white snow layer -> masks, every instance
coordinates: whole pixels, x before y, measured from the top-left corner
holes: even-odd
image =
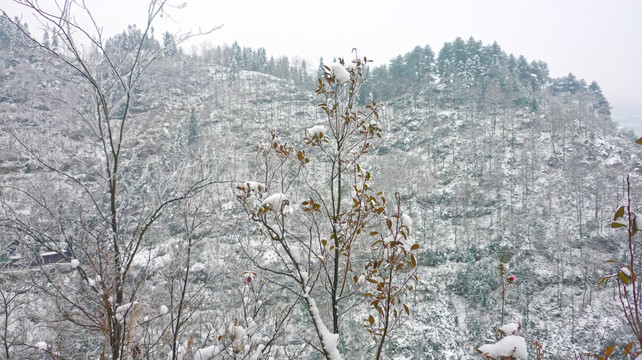
[[[228,330],[228,334],[234,339],[238,340],[242,339],[246,336],[246,332],[245,329],[241,326],[235,326],[231,324],[230,325],[227,330]]]
[[[517,360],[527,360],[527,349],[525,340],[523,337],[514,335],[508,335],[494,344],[487,344],[480,346],[478,350],[482,352],[485,355],[489,356],[494,359],[498,359],[501,357],[511,357],[511,356]]]
[[[500,331],[507,335],[515,335],[519,329],[520,327],[520,325],[516,323],[508,323],[499,328]]]
[[[340,84],[347,83],[350,79],[350,75],[346,69],[345,69],[340,63],[336,62],[329,65],[335,77],[335,80]]]
[[[276,211],[280,211],[282,208],[282,206],[287,205],[288,198],[283,194],[281,193],[276,193],[272,195],[271,195],[264,200],[262,201],[261,205],[264,206],[269,206]]]
[[[353,61],[345,65],[346,70],[353,72],[354,71],[358,68],[357,67],[356,61]]]
[[[75,259],[71,260],[70,264],[73,269],[76,269],[79,265],[79,261],[78,259]]]
[[[120,322],[122,322],[132,307],[137,305],[139,301],[133,301],[135,302],[127,303],[125,304],[117,307],[116,310],[115,318]]]
[[[205,348],[200,349],[195,352],[193,356],[194,360],[209,360],[215,356],[219,351],[218,347],[214,345],[212,345]]]
[[[413,222],[411,218],[406,214],[402,214],[402,224],[408,227],[409,229],[412,228],[413,224]]]
[[[265,345],[261,344],[259,344],[256,349],[252,356],[251,356],[250,360],[258,360],[263,350],[264,348],[265,350]]]
[[[322,134],[326,134],[327,132],[327,128],[323,125],[316,125],[312,127],[305,130],[305,134],[307,138],[311,139]]]
[[[165,305],[161,305],[159,309],[159,313],[160,315],[164,315],[168,313],[169,310],[167,306]]]
[[[137,301],[133,301],[135,302],[127,303],[117,307],[116,312],[118,314],[124,314],[128,312],[132,307],[133,306],[137,305],[138,303]]]
[[[305,258],[305,254],[304,250],[301,246],[297,245],[291,245],[290,248],[290,252],[294,261],[299,264],[301,264],[302,263],[304,258]]]
[[[35,347],[41,350],[47,350],[48,346],[46,342],[42,341],[35,344]]]
[[[620,270],[625,276],[629,278],[631,277],[631,273],[629,269],[626,267],[622,267]]]
[[[313,319],[320,334],[322,339],[322,343],[323,349],[328,355],[328,359],[333,360],[343,360],[338,350],[337,346],[338,344],[339,334],[334,334],[329,331],[323,322],[320,316],[318,308],[314,299],[310,297],[307,291],[304,295],[306,299],[312,315]]]
[[[259,192],[259,193],[265,190],[265,185],[262,183],[254,181],[247,181],[246,184],[246,186],[250,191],[255,192]]]

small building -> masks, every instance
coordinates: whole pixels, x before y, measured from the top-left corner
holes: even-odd
[[[38,254],[40,255],[39,260],[37,260],[37,264],[50,264],[59,263],[65,261],[65,256],[59,252],[51,251],[50,252],[46,252]]]

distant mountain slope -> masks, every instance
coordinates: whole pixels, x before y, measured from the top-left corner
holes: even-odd
[[[383,67],[370,69],[371,81],[363,88],[362,100],[373,99],[383,105],[380,121],[385,133],[367,160],[375,186],[389,193],[399,192],[414,221],[414,236],[422,246],[419,259],[421,284],[412,300],[414,310],[402,336],[395,337],[389,350],[390,358],[462,359],[476,356],[475,347],[494,339],[494,328],[499,325],[499,282],[497,269],[501,256],[509,256],[508,270],[519,279],[507,295],[508,320],[521,322],[527,342],[539,341],[556,359],[571,359],[573,351],[596,350],[623,340],[625,325],[611,288],[596,288],[598,279],[614,269],[603,260],[623,258],[622,234],[609,228],[612,213],[623,201],[623,176],[632,174],[634,183],[639,185],[642,160],[631,134],[620,131],[610,117],[609,106],[597,83],[587,84],[571,75],[557,79],[550,78],[545,63],[505,54],[497,44],[483,46],[479,41],[457,39],[443,47],[436,57],[430,48],[418,48]],[[130,130],[128,158],[153,162],[176,156],[179,147],[181,156],[221,157],[220,178],[230,181],[213,189],[217,225],[209,243],[199,248],[197,268],[202,274],[218,273],[228,283],[244,270],[245,260],[235,244],[234,230],[247,225],[232,198],[231,183],[255,176],[255,146],[267,139],[271,130],[293,143],[301,143],[304,129],[316,124],[320,113],[309,85],[255,71],[243,70],[210,61],[205,57],[176,54],[162,58],[149,69],[146,80],[136,90],[140,95],[133,108],[135,124]],[[54,59],[26,47],[4,26],[0,32],[0,60],[6,70],[0,76],[0,172],[3,186],[19,187],[50,180],[43,170],[37,168],[11,133],[55,158],[69,161],[71,173],[83,173],[87,183],[100,174],[92,170],[91,136],[81,130],[82,122],[63,102],[74,102],[81,89],[61,84],[52,74],[74,80]],[[225,302],[231,286],[207,287],[209,311]],[[6,260],[19,238],[13,233],[0,228],[1,259]],[[170,248],[172,238],[159,238],[153,251]],[[75,198],[61,185],[61,201]],[[358,349],[346,349],[346,358],[358,358]],[[164,263],[155,264],[161,278]]]
[[[438,333],[425,328],[427,319],[414,320],[402,346],[409,349],[408,339],[418,339],[414,346],[423,347],[436,358],[460,358],[473,352],[473,347],[492,339],[493,327],[498,325],[499,284],[497,267],[502,254],[510,254],[509,270],[521,281],[508,297],[510,320],[521,322],[528,342],[538,341],[559,358],[572,357],[574,351],[599,348],[615,342],[623,342],[621,332],[625,323],[617,304],[610,297],[611,289],[596,289],[597,280],[614,269],[603,264],[604,260],[622,257],[623,233],[610,229],[611,214],[623,201],[623,177],[631,172],[639,182],[640,152],[631,134],[621,132],[610,118],[609,105],[595,82],[589,85],[570,74],[564,78],[550,79],[545,64],[505,55],[496,44],[485,47],[471,39],[466,43],[458,39],[445,45],[429,74],[419,81],[410,81],[408,77],[387,78],[379,87],[406,81],[401,93],[383,100],[387,104],[382,121],[387,137],[375,162],[389,191],[401,188],[411,206],[425,251],[422,260],[427,293],[422,307],[443,329]],[[396,60],[410,65],[419,48]]]

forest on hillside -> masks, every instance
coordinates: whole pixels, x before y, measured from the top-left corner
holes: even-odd
[[[639,242],[637,213],[642,155],[633,133],[620,128],[610,117],[610,106],[599,85],[573,76],[551,77],[546,63],[507,53],[498,45],[457,38],[436,51],[421,45],[383,65],[373,67],[366,57],[323,59],[316,65],[235,44],[186,53],[180,46],[192,35],[153,34],[153,20],[164,13],[164,1],[151,1],[147,28],[129,27],[120,34],[104,40],[97,28],[76,28],[83,9],[75,1],[64,2],[72,7],[59,14],[37,12],[48,31],[36,39],[22,19],[0,16],[0,220],[0,358],[11,359],[521,359],[636,358],[642,349],[640,323]]]

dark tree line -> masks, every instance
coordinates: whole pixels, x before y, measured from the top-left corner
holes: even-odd
[[[266,50],[264,47],[253,49],[249,47],[242,47],[235,41],[231,46],[225,45],[212,48],[207,48],[203,50],[201,56],[210,64],[214,64],[228,67],[232,77],[237,77],[240,70],[254,71],[286,79],[292,80],[300,84],[312,82],[312,75],[305,60],[297,61],[284,56],[275,58],[273,55],[268,58]]]
[[[418,46],[406,54],[395,57],[386,65],[382,65],[368,70],[369,81],[362,89],[361,98],[363,102],[372,99],[376,101],[388,101],[409,95],[439,102],[442,106],[449,104],[455,107],[466,105],[486,106],[499,102],[506,106],[519,105],[535,112],[540,104],[539,99],[545,90],[554,95],[583,93],[593,98],[594,110],[604,114],[609,114],[609,104],[604,97],[598,84],[594,82],[588,86],[584,80],[577,79],[573,74],[559,78],[551,78],[547,63],[538,60],[529,62],[524,56],[509,55],[495,42],[489,45],[485,45],[471,37],[466,41],[459,37],[451,42],[446,42],[436,56],[428,44],[423,48]]]

